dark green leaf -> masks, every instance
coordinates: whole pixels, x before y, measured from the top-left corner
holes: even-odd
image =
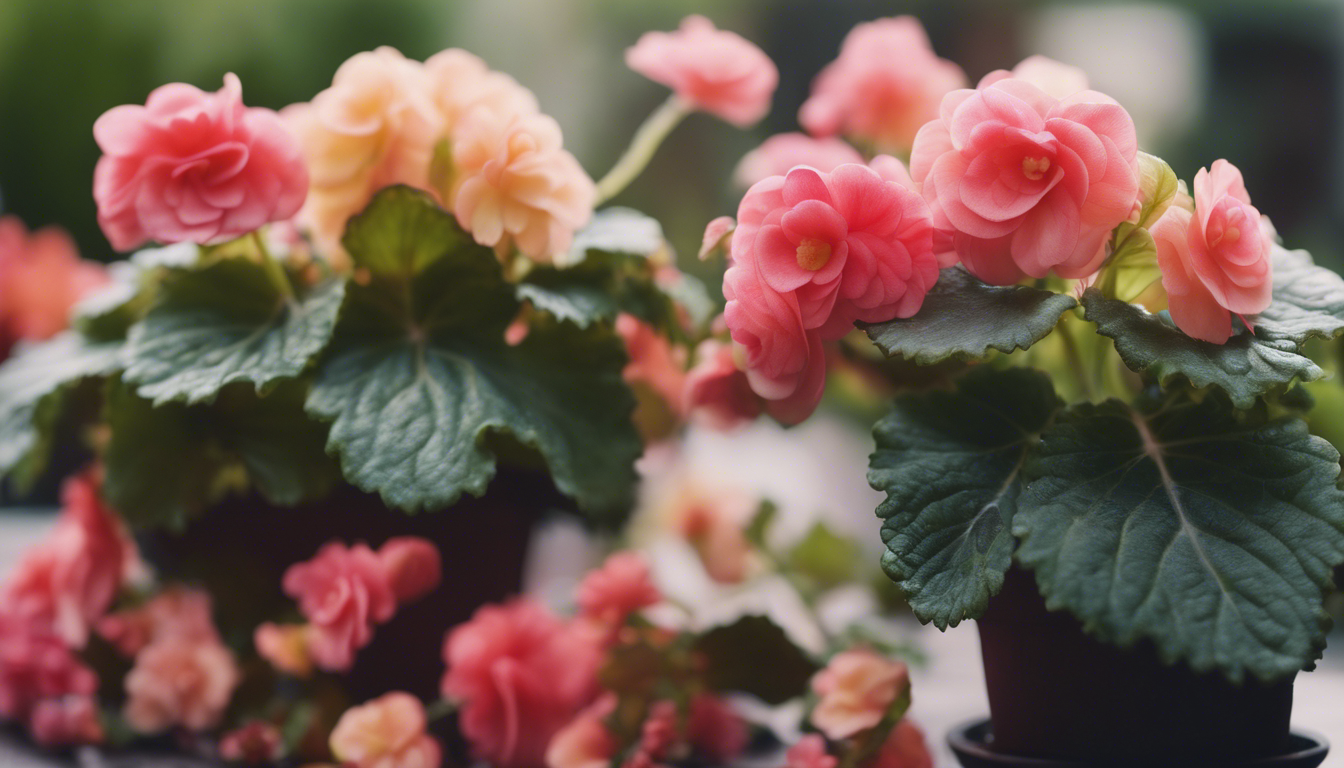
[[[1298,353],[1298,345],[1290,339],[1244,333],[1236,335],[1221,345],[1191,338],[1162,318],[1134,305],[1104,297],[1096,290],[1087,290],[1082,299],[1087,319],[1096,324],[1099,333],[1112,339],[1121,358],[1131,370],[1149,373],[1164,385],[1176,377],[1184,377],[1195,387],[1218,386],[1227,393],[1238,408],[1249,408],[1261,394],[1295,379],[1310,381],[1321,377],[1324,371],[1310,359]]]
[[[247,258],[227,258],[195,271],[177,271],[163,284],[158,302],[131,332],[125,381],[139,386],[139,394],[158,403],[179,399],[190,403],[211,401],[224,386],[236,382],[248,382],[261,391],[280,380],[297,377],[324,348],[333,330],[345,291],[343,281],[328,280],[299,300],[280,290],[263,265]]]
[[[556,266],[567,267],[582,263],[593,252],[638,256],[649,259],[667,251],[668,247],[661,226],[658,221],[638,211],[622,207],[609,207],[595,213],[590,223],[576,233],[571,247],[566,255],[555,260]]]
[[[425,193],[407,186],[393,186],[385,189],[376,195],[365,210],[350,220],[342,243],[351,256],[354,264],[382,277],[409,279],[450,252],[466,248],[472,241]]]
[[[1062,315],[1078,303],[1072,297],[1026,286],[989,286],[959,267],[943,269],[938,282],[928,294],[921,309],[911,318],[859,325],[887,356],[898,355],[926,366],[951,358],[966,360],[986,358],[992,349],[1007,352],[1028,348],[1051,332]]]
[[[620,310],[614,294],[615,280],[614,270],[593,267],[593,262],[586,262],[577,266],[564,269],[549,267],[536,267],[517,287],[517,298],[529,301],[536,309],[550,314],[559,320],[573,323],[584,329],[595,322],[612,322]]]
[[[84,380],[111,374],[120,364],[122,344],[116,343],[93,343],[75,331],[68,331],[46,341],[22,346],[0,368],[0,476],[14,476],[20,487],[28,487],[44,469],[50,457],[54,430],[67,393]]]
[[[221,445],[237,457],[260,493],[273,504],[287,506],[322,497],[341,479],[339,467],[325,449],[328,433],[327,426],[308,417],[304,411],[307,386],[299,381],[286,381],[262,398],[249,387],[235,386],[224,389],[214,407],[212,417]]]
[[[1310,664],[1323,650],[1328,619],[1322,607],[1332,568],[1344,560],[1344,493],[1337,488],[1339,453],[1297,419],[1267,421],[1234,411],[1227,399],[1214,393],[1198,404],[1183,398],[1149,414],[1139,414],[1118,401],[1079,405],[1064,413],[1044,433],[1027,469],[1031,479],[1012,526],[1021,543],[1017,558],[1034,571],[1049,608],[1070,610],[1097,637],[1125,648],[1147,637],[1168,661],[1184,660],[1196,671],[1218,670],[1237,682],[1247,673],[1264,680],[1280,679]]]
[[[1010,531],[1022,487],[1021,469],[1038,436],[1059,406],[1048,376],[1028,369],[1015,368],[999,371],[981,366],[960,380],[957,392],[934,392],[898,398],[893,412],[874,427],[877,449],[870,459],[869,483],[888,495],[876,512],[884,520],[882,535],[888,550],[881,563],[890,577],[900,585],[917,617],[942,629],[982,614],[990,597],[1000,589],[1015,546]]]
[[[1344,331],[1344,280],[1332,270],[1315,265],[1310,254],[1303,250],[1289,251],[1274,245],[1271,258],[1273,271],[1273,299],[1269,307],[1258,315],[1254,322],[1256,335],[1267,340],[1289,340],[1301,344],[1311,337],[1332,338]]]
[[[757,697],[769,704],[779,704],[806,693],[811,676],[816,672],[817,666],[808,655],[794,644],[780,627],[764,616],[746,616],[730,625],[711,629],[697,640],[694,650],[704,658],[706,679],[712,690],[743,692]]]

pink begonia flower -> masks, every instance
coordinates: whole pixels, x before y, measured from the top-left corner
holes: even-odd
[[[1157,257],[1172,319],[1188,336],[1218,344],[1224,344],[1232,334],[1231,314],[1253,315],[1264,310],[1271,302],[1272,278],[1270,259],[1272,234],[1257,209],[1252,206],[1239,169],[1221,158],[1197,173],[1194,182],[1194,213],[1174,204],[1150,230],[1157,246]]]
[[[697,347],[697,364],[686,374],[682,408],[694,421],[711,429],[727,431],[754,420],[762,411],[760,399],[752,390],[745,372],[736,365],[732,345],[710,339],[703,342]]]
[[[98,688],[98,677],[76,657],[68,645],[47,624],[32,621],[7,610],[0,610],[0,719],[21,720],[27,719],[41,701],[69,696],[92,696]]]
[[[872,761],[868,764],[870,768],[934,768],[934,761],[921,730],[906,717],[896,724]]]
[[[309,622],[309,650],[316,666],[329,671],[348,671],[353,664],[356,652],[372,641],[374,625],[388,622],[396,612],[397,601],[383,563],[370,548],[362,543],[349,547],[337,540],[323,546],[311,560],[291,566],[284,575],[282,584],[285,592],[298,601],[300,610]]]
[[[921,126],[938,115],[939,102],[948,92],[967,86],[967,78],[959,66],[936,56],[921,23],[910,15],[858,24],[846,35],[839,57],[821,71],[812,84],[812,94],[799,110],[799,123],[814,136],[845,135],[892,151],[909,148]]]
[[[554,119],[542,114],[504,115],[482,107],[469,112],[455,132],[452,146],[455,180],[450,205],[459,222],[478,243],[503,250],[515,245],[521,252],[535,260],[547,261],[568,251],[574,232],[590,220],[597,197],[596,186],[570,152],[564,151],[561,129]]]
[[[29,729],[35,742],[46,747],[102,743],[105,737],[95,698],[90,695],[75,694],[67,696],[44,699],[34,707],[29,720]]]
[[[82,260],[73,239],[61,228],[47,227],[30,233],[17,215],[0,216],[0,360],[14,342],[25,339],[44,340],[67,328],[72,307],[87,294],[107,283],[109,278],[104,267],[97,263]]]
[[[684,350],[679,347],[674,349],[666,337],[660,334],[649,324],[627,313],[622,313],[616,318],[615,329],[624,341],[629,361],[623,370],[623,378],[627,384],[645,384],[671,408],[675,414],[680,415],[682,391],[685,379],[685,368]]]
[[[569,627],[535,601],[523,598],[498,606],[482,606],[469,621],[449,631],[443,653],[448,668],[442,683],[443,696],[460,704],[460,726],[476,757],[504,768],[537,768],[544,765],[546,750],[551,738],[595,698],[598,691],[597,671],[601,662],[600,641],[594,634]]]
[[[141,606],[105,616],[98,623],[96,628],[99,635],[128,657],[135,657],[147,644],[172,635],[188,640],[217,640],[217,632],[213,623],[211,597],[202,590],[179,587],[169,587]]]
[[[816,733],[803,735],[786,753],[784,768],[836,768],[838,762],[837,758],[828,754],[825,739]]]
[[[673,90],[676,96],[694,108],[705,111],[739,127],[749,127],[763,118],[769,110],[771,99],[778,84],[778,71],[771,59],[758,47],[735,33],[719,30],[705,16],[693,15],[685,18],[676,32],[646,32],[625,54],[626,64],[634,71]]]
[[[709,222],[703,235],[702,242],[697,258],[702,261],[721,250],[727,252],[731,247],[731,237],[736,228],[736,220],[730,216],[720,216]]]
[[[335,757],[350,768],[438,768],[441,763],[441,749],[437,741],[427,733],[427,717],[423,706],[417,698],[404,692],[392,692],[347,711],[342,715],[330,736],[330,749]]]
[[[258,626],[254,633],[253,642],[258,655],[267,661],[277,671],[290,676],[303,679],[310,677],[314,669],[314,661],[310,651],[309,626],[292,624],[280,625],[268,622]]]
[[[72,647],[81,648],[86,644],[90,631],[111,605],[129,574],[139,561],[136,549],[120,520],[99,498],[99,483],[93,470],[66,480],[62,494],[64,506],[59,520],[47,538],[26,554],[0,590],[0,605],[10,612],[49,627]]]
[[[711,764],[729,764],[741,755],[747,744],[750,735],[747,723],[722,698],[706,693],[697,696],[692,700],[686,727],[687,738],[693,746],[703,754]]]
[[[1129,216],[1139,188],[1135,127],[1128,113],[1110,98],[1094,91],[1083,91],[1060,101],[1024,80],[1001,79],[980,90],[957,90],[943,100],[940,117],[921,129],[912,151],[910,171],[932,209],[935,227],[952,232],[953,247],[968,270],[986,282],[1001,285],[1013,284],[1026,276],[1043,277],[1053,271],[1065,278],[1084,278],[1094,273],[1106,256],[1105,245],[1113,229]]]
[[[258,766],[271,765],[277,762],[284,756],[285,748],[283,737],[277,727],[271,723],[260,720],[253,720],[243,726],[225,734],[219,739],[218,752],[220,758],[229,762]]]
[[[812,678],[811,687],[820,699],[810,716],[811,723],[830,739],[836,740],[848,738],[876,726],[910,683],[906,664],[891,660],[869,649],[858,648],[842,652],[833,657],[826,667]]]
[[[825,174],[846,163],[860,164],[864,162],[862,156],[854,147],[838,137],[815,138],[806,134],[795,132],[772,135],[755,149],[746,154],[739,162],[734,173],[734,182],[744,189],[772,176],[783,176],[796,167],[805,165]]]
[[[436,545],[427,539],[411,536],[389,538],[379,549],[377,555],[383,566],[390,585],[398,603],[402,604],[415,601],[434,591],[440,584],[442,576],[441,556]]]
[[[1089,89],[1089,81],[1085,72],[1080,68],[1065,64],[1041,55],[1032,55],[1025,59],[1011,70],[996,70],[985,75],[976,86],[980,90],[998,81],[1012,78],[1025,81],[1035,86],[1053,98],[1063,100]]]
[[[604,723],[615,710],[616,700],[614,695],[606,694],[581,712],[568,724],[555,733],[548,744],[545,755],[546,768],[608,768],[619,746],[615,737]]]
[[[152,240],[165,243],[188,241],[203,244],[219,243],[249,233],[270,222],[289,219],[301,208],[308,191],[308,172],[298,145],[275,111],[243,106],[240,80],[230,72],[221,91],[209,94],[182,82],[162,86],[150,94],[145,106],[123,105],[105,112],[94,124],[93,135],[104,155],[95,167],[94,192],[100,225],[114,248],[125,252]]]
[[[587,574],[577,588],[576,601],[583,616],[610,625],[621,625],[629,615],[661,602],[662,595],[650,578],[650,570],[647,562],[641,554],[631,551],[623,551],[610,555],[601,567]]]
[[[208,730],[218,724],[240,679],[240,673],[232,653],[218,639],[171,634],[152,642],[137,654],[134,666],[123,681],[128,698],[122,714],[133,730],[146,734],[159,733],[178,725],[194,731]]]

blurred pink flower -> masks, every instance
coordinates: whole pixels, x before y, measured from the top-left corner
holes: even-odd
[[[397,602],[383,562],[366,544],[356,544],[352,548],[334,540],[323,546],[311,560],[291,566],[283,576],[284,591],[298,601],[300,610],[309,621],[309,651],[318,667],[331,671],[347,671],[353,664],[356,651],[368,644],[373,637],[373,626],[390,620],[395,613]]]
[[[958,65],[937,57],[920,22],[910,15],[858,24],[846,36],[838,58],[822,70],[813,83],[811,96],[800,109],[799,123],[814,136],[845,135],[892,151],[909,148],[921,126],[938,115],[938,104],[945,94],[967,85],[966,77]]]
[[[126,252],[148,241],[218,243],[249,233],[267,223],[290,218],[301,208],[308,190],[308,174],[299,147],[274,111],[243,106],[240,80],[231,73],[225,76],[223,89],[211,95],[181,82],[162,86],[150,94],[145,106],[123,105],[107,111],[94,123],[94,137],[104,154],[95,168],[94,191],[100,225],[114,248]]]
[[[253,642],[258,655],[270,663],[273,668],[281,673],[302,679],[308,678],[313,673],[314,665],[312,655],[309,649],[309,626],[292,624],[279,625],[268,622],[258,626],[254,633]]]
[[[642,555],[633,551],[622,551],[610,555],[601,567],[588,573],[579,585],[576,596],[581,615],[609,626],[622,625],[628,616],[638,611],[661,602],[662,596],[651,580],[648,563]]]
[[[48,227],[29,233],[19,217],[9,215],[0,217],[0,359],[4,358],[10,345],[21,339],[42,340],[49,338],[67,327],[72,307],[89,292],[105,284],[108,279],[105,269],[97,263],[82,260],[71,237],[63,229]]]
[[[441,749],[437,741],[427,733],[426,713],[420,701],[406,692],[392,692],[344,712],[331,734],[330,747],[334,757],[350,768],[439,768],[441,761]]]
[[[735,362],[732,345],[711,339],[703,342],[697,347],[697,363],[686,375],[682,409],[697,422],[715,430],[729,430],[755,419],[761,412],[761,401],[753,391],[745,373]]]
[[[590,219],[596,200],[596,186],[573,156],[563,149],[562,132],[555,120],[543,114],[503,114],[479,107],[466,116],[454,134],[452,148],[455,178],[450,205],[459,222],[480,243],[500,250],[515,246],[532,259],[544,261],[565,253],[572,243],[573,233]]]
[[[887,658],[867,648],[856,648],[836,654],[824,669],[812,677],[811,686],[819,700],[810,717],[811,723],[830,739],[838,740],[848,738],[876,726],[910,683],[905,664]]]
[[[1173,322],[1189,336],[1218,344],[1225,343],[1232,334],[1231,314],[1253,315],[1264,310],[1271,303],[1272,276],[1269,258],[1272,242],[1271,230],[1251,203],[1239,169],[1221,158],[1197,173],[1194,182],[1194,213],[1174,204],[1150,230],[1157,245],[1157,256]]]
[[[122,713],[132,729],[145,734],[158,733],[178,725],[194,731],[208,730],[218,724],[240,679],[239,671],[232,654],[218,639],[169,634],[152,642],[137,654],[134,666],[123,681],[128,698]]]
[[[189,640],[217,640],[217,632],[213,623],[211,599],[208,593],[201,590],[170,586],[141,606],[105,616],[97,623],[97,633],[119,650],[124,656],[134,657],[147,645],[164,637],[173,636]]]
[[[1063,100],[1089,88],[1089,82],[1086,73],[1080,68],[1065,64],[1041,55],[1032,55],[1022,61],[1010,71],[1006,70],[996,70],[984,76],[977,85],[977,89],[983,89],[998,81],[1011,78],[1025,81],[1035,86],[1053,98]]]
[[[704,16],[693,15],[685,18],[676,32],[647,32],[625,53],[626,63],[634,71],[673,90],[678,97],[691,106],[717,116],[739,127],[747,127],[761,120],[769,110],[771,99],[778,83],[778,71],[768,56],[758,47],[735,33],[719,30]]]
[[[748,742],[749,730],[746,722],[721,698],[708,693],[698,695],[692,700],[686,727],[687,738],[694,747],[702,753],[711,764],[729,764],[742,754]]]
[[[837,758],[828,754],[826,740],[819,735],[814,733],[802,736],[797,743],[787,750],[784,768],[835,768],[838,762]]]
[[[725,252],[731,248],[731,236],[737,226],[734,218],[730,216],[719,216],[708,223],[702,238],[702,243],[697,256],[702,262],[721,249]]]
[[[91,629],[112,604],[127,576],[139,560],[134,546],[118,517],[99,499],[99,482],[95,471],[89,471],[66,480],[62,494],[64,506],[59,520],[46,539],[27,553],[0,590],[0,603],[6,610],[28,621],[48,626],[72,647],[83,648]]]
[[[943,100],[940,118],[927,124],[916,139],[910,169],[933,213],[935,227],[951,232],[955,249],[968,270],[986,282],[1002,285],[1013,284],[1025,276],[1044,277],[1052,271],[1066,278],[1084,278],[1095,272],[1106,255],[1105,245],[1114,227],[1127,218],[1138,195],[1137,146],[1133,121],[1125,110],[1108,97],[1093,91],[1082,91],[1061,102],[1026,81],[1009,78],[980,89],[954,91]]]
[[[605,724],[606,719],[615,711],[616,699],[612,694],[606,694],[580,713],[569,723],[554,734],[546,748],[545,761],[546,768],[609,768],[619,746],[615,738]]]
[[[435,544],[427,539],[411,536],[389,538],[379,549],[377,555],[383,566],[389,583],[398,603],[403,604],[417,600],[433,591],[439,586],[442,576],[441,556]]]
[[[241,727],[227,733],[220,738],[218,752],[220,758],[231,763],[241,763],[254,766],[272,765],[283,757],[285,749],[282,735],[274,724],[260,720],[252,720]]]
[[[676,415],[680,416],[682,395],[685,378],[684,350],[680,347],[674,348],[665,336],[661,335],[649,324],[630,314],[622,313],[617,317],[615,328],[624,341],[629,361],[623,370],[623,378],[629,385],[644,384],[663,400]]]
[[[98,687],[98,677],[77,658],[66,643],[46,623],[36,622],[7,610],[0,610],[0,719],[21,720],[27,719],[41,701],[69,696],[92,696]]]
[[[75,694],[66,696],[44,699],[35,706],[29,719],[29,728],[35,742],[46,747],[101,743],[105,737],[95,698],[91,695]]]
[[[450,631],[443,650],[448,669],[442,681],[442,694],[461,705],[460,727],[477,757],[505,768],[536,768],[543,765],[551,738],[593,700],[598,691],[597,673],[601,658],[599,640],[593,633],[573,630],[538,603],[528,599],[518,599],[503,605],[480,607],[471,620]]]
[[[739,161],[734,174],[734,180],[741,188],[747,188],[764,179],[774,176],[784,176],[796,166],[807,166],[824,173],[832,171],[840,165],[848,163],[863,164],[863,159],[859,152],[843,140],[836,137],[815,138],[804,133],[782,133],[771,136],[759,146],[748,153]]]
[[[869,764],[869,768],[934,768],[934,762],[922,732],[908,717],[898,722],[882,745],[873,761]]]

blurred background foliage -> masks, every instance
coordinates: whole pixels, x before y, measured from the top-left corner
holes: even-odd
[[[1344,267],[1339,235],[1344,222],[1339,121],[1343,1],[1253,2],[1198,0],[1157,4],[974,0],[875,2],[860,0],[348,0],[0,0],[0,187],[5,212],[16,213],[32,227],[57,223],[73,231],[86,257],[105,260],[115,256],[97,228],[90,187],[97,151],[90,129],[98,114],[120,103],[142,103],[150,90],[164,82],[183,81],[214,91],[228,70],[241,76],[247,103],[276,108],[310,98],[328,84],[338,64],[357,52],[388,44],[419,60],[450,45],[467,48],[532,88],[565,129],[567,144],[596,178],[616,159],[638,122],[665,97],[665,91],[624,68],[621,53],[646,29],[671,29],[686,13],[699,12],[761,44],[780,66],[781,82],[773,111],[762,125],[745,134],[705,115],[696,116],[674,134],[646,175],[617,200],[663,219],[684,265],[713,280],[692,257],[707,220],[732,211],[740,194],[729,178],[739,157],[770,133],[797,129],[796,114],[817,71],[836,56],[843,36],[857,22],[909,12],[923,20],[939,54],[962,65],[972,80],[1036,51],[1088,69],[1096,87],[1116,97],[1134,113],[1143,147],[1168,159],[1184,179],[1220,156],[1242,167],[1255,204],[1272,218],[1290,247],[1307,247],[1327,266]]]

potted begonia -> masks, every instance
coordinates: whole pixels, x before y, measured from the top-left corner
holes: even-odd
[[[980,633],[993,722],[953,734],[965,765],[1316,765],[1326,747],[1290,735],[1293,678],[1320,658],[1329,622],[1322,603],[1344,553],[1344,493],[1339,489],[1340,454],[1302,419],[1313,401],[1302,385],[1327,375],[1311,344],[1344,331],[1344,280],[1301,251],[1284,248],[1231,162],[1216,159],[1186,184],[1160,159],[1139,150],[1133,121],[1121,103],[1090,89],[1082,71],[1036,56],[968,87],[935,56],[913,18],[860,24],[816,83],[799,119],[816,137],[776,138],[744,162],[739,172],[752,182],[733,222],[716,221],[706,239],[725,243],[732,259],[724,281],[727,329],[761,407],[787,423],[807,418],[823,395],[827,356],[863,357],[851,331],[857,325],[884,354],[907,364],[939,367],[941,388],[902,393],[875,428],[868,481],[888,497],[879,508],[885,567],[920,619],[944,629],[975,618]],[[833,136],[910,155],[908,170],[892,157],[863,158]]]

